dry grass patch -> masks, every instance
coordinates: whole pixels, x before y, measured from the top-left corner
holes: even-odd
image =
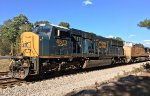
[[[0,59],[0,72],[4,72],[9,70],[9,66],[10,60],[6,59],[2,59],[1,61]]]

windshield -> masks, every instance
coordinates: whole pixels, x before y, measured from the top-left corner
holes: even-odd
[[[51,28],[52,27],[48,25],[40,26],[42,25],[38,25],[32,30],[35,32],[47,32],[45,33],[50,32]]]

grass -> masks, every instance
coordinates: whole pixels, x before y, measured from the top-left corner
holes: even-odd
[[[4,72],[9,70],[9,66],[10,60],[6,59],[1,59],[0,62],[0,72]]]

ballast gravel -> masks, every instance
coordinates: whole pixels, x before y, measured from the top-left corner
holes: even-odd
[[[119,75],[123,75],[125,71],[126,72],[129,72],[136,68],[142,67],[140,66],[143,65],[143,61],[142,63],[138,63],[129,65],[119,66],[116,67],[103,69],[80,73],[64,76],[54,78],[48,79],[50,80],[45,80],[37,82],[27,85],[28,84],[23,84],[20,86],[16,86],[11,88],[1,89],[0,90],[0,96],[63,96],[72,91],[77,90],[84,87],[94,85],[96,81],[97,82],[103,82],[109,80],[113,78],[119,74]],[[145,61],[144,63],[146,63]]]

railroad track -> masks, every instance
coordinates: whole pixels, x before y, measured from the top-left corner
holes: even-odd
[[[0,72],[0,76],[4,75],[8,75],[8,72]]]
[[[23,81],[16,79],[8,77],[9,78],[1,78],[0,81],[0,88],[4,89],[8,87],[12,88],[13,87],[16,85],[19,86],[21,86],[22,83],[25,83],[25,81]]]
[[[8,77],[8,72],[0,72],[0,88],[4,89],[8,87],[12,88],[13,87],[16,85],[19,86],[21,86],[22,83],[26,83],[26,81],[19,80],[11,77],[9,75]]]

